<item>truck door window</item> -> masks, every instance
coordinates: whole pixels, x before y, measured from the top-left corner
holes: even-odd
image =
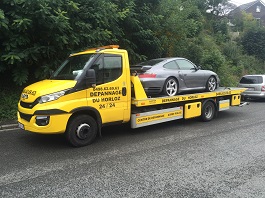
[[[96,84],[98,85],[116,80],[122,73],[122,57],[120,56],[112,56],[108,55],[100,58],[91,66],[91,69],[94,69],[96,74]]]
[[[110,57],[106,56],[108,57],[104,57],[104,83],[110,82],[117,79],[121,74],[122,72],[122,66],[121,62],[122,58],[120,56]]]

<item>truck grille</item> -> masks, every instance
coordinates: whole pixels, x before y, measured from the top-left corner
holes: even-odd
[[[20,105],[25,108],[31,109],[37,104],[38,104],[39,99],[37,99],[32,103],[28,103],[21,101],[20,100]]]
[[[29,122],[30,122],[30,120],[32,117],[32,115],[28,114],[26,114],[19,112],[21,118]]]

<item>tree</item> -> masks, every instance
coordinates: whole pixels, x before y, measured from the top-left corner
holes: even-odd
[[[99,0],[95,1],[91,0],[57,0],[53,1],[45,0],[4,0],[0,2],[0,23],[1,27],[0,40],[1,49],[0,54],[0,72],[7,74],[11,73],[13,76],[5,75],[5,78],[12,78],[17,84],[21,85],[29,80],[33,80],[37,78],[42,78],[49,75],[50,71],[58,66],[62,60],[66,58],[71,53],[78,50],[110,43],[117,42],[117,38],[122,31],[117,24],[121,20],[125,17],[126,13],[123,9],[120,11],[114,3],[104,0]]]
[[[242,46],[243,44],[243,48],[249,55],[253,55],[265,61],[265,28],[258,28],[256,29],[252,29],[246,32],[243,36],[241,40]]]
[[[158,23],[159,15],[156,11],[157,7],[159,4],[159,0],[126,0],[122,1],[118,0],[113,0],[120,10],[126,10],[126,17],[119,21],[118,25],[120,28],[122,33],[117,37],[121,45],[128,50],[130,57],[131,63],[136,63],[145,59],[148,57],[153,58],[161,56],[162,53],[161,42],[156,33],[157,29],[160,28]]]
[[[157,34],[161,41],[162,41],[162,45],[164,50],[164,56],[184,56],[188,50],[189,43],[193,42],[194,38],[198,36],[201,33],[203,25],[203,18],[200,11],[198,9],[194,4],[188,1],[174,0],[162,0],[159,7],[157,12],[160,13],[159,24],[161,24],[157,29]]]

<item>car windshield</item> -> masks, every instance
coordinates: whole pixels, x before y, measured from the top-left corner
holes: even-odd
[[[51,79],[64,80],[78,80],[78,79],[81,75],[83,71],[95,57],[95,54],[84,54],[82,55],[72,56],[70,57],[62,63],[62,65],[55,71],[51,77]]]
[[[263,83],[263,80],[261,76],[244,76],[246,77],[242,77],[242,80],[241,78],[240,83],[245,84],[259,84]]]
[[[165,60],[166,59],[161,59],[163,58],[159,59],[154,59],[143,62],[142,62],[136,65],[143,66],[147,66],[147,65],[149,66],[153,66]]]

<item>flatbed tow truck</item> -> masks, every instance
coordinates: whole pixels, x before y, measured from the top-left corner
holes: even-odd
[[[245,91],[245,88],[228,87],[220,87],[212,92],[207,92],[187,94],[172,96],[151,97],[147,96],[137,74],[131,71],[127,51],[119,48],[117,45],[111,45],[90,49],[70,55],[68,59],[57,69],[50,79],[37,82],[25,88],[22,93],[18,105],[18,124],[21,129],[36,133],[47,134],[57,134],[64,133],[69,143],[76,147],[84,146],[92,143],[97,135],[101,135],[101,127],[111,124],[131,123],[131,128],[137,128],[169,121],[180,119],[187,119],[199,117],[204,121],[211,121],[217,114],[217,112],[227,110],[232,106],[242,106],[247,103],[241,103],[241,93]]]

